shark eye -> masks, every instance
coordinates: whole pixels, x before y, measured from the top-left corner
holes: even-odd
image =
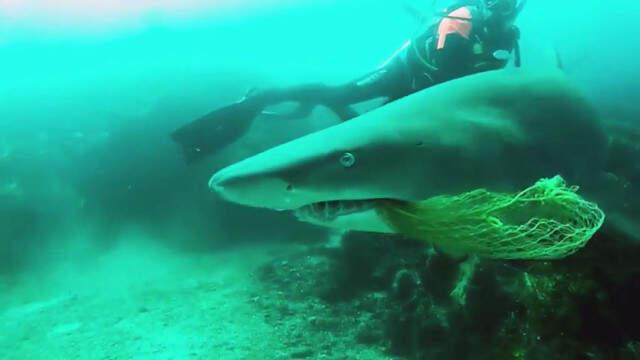
[[[346,152],[340,157],[339,161],[341,165],[346,168],[351,167],[354,165],[356,160],[354,155],[352,153]]]

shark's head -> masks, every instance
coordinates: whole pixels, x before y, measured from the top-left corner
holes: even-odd
[[[546,77],[496,73],[479,75],[437,86],[399,100],[344,123],[308,135],[283,144],[224,168],[212,176],[209,182],[210,188],[226,200],[239,204],[276,210],[294,210],[302,220],[323,225],[353,230],[391,232],[376,216],[375,205],[382,199],[408,201],[422,200],[437,194],[457,193],[481,187],[513,190],[528,186],[540,178],[561,174],[588,163],[596,146],[585,138],[600,136],[594,132],[580,130],[591,126],[583,107],[557,77]],[[577,159],[571,154],[591,154]],[[567,106],[573,100],[577,105]]]
[[[299,138],[224,168],[212,176],[209,182],[210,188],[229,201],[248,206],[280,210],[295,210],[300,219],[314,223],[333,226],[386,231],[380,224],[374,225],[336,224],[340,221],[353,221],[355,217],[372,215],[374,200],[385,198],[402,199],[413,198],[413,188],[407,186],[407,179],[416,168],[418,152],[407,151],[411,149],[419,150],[424,144],[415,137],[401,136],[394,127],[389,127],[377,117],[370,117],[365,121],[358,119]],[[355,219],[360,222],[369,220]]]

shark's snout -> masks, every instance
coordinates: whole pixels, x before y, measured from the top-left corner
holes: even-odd
[[[223,195],[225,187],[224,184],[225,179],[224,174],[220,173],[222,172],[217,172],[209,179],[208,186],[210,190],[220,195]]]
[[[234,203],[253,207],[268,208],[278,210],[292,210],[304,204],[299,203],[296,198],[296,191],[291,185],[277,176],[273,176],[268,172],[264,173],[256,170],[251,167],[237,166],[233,165],[217,172],[209,180],[208,185],[211,191],[215,193],[223,199]]]
[[[251,189],[247,189],[248,176],[240,174],[232,168],[225,168],[213,174],[209,180],[208,185],[210,190],[225,200],[246,205],[246,200],[251,195],[246,193]]]
[[[212,175],[208,183],[209,189],[222,199],[235,203],[246,205],[252,205],[247,203],[253,194],[258,191],[256,184],[251,185],[251,177],[247,174],[240,173],[236,168],[232,166],[220,170]]]

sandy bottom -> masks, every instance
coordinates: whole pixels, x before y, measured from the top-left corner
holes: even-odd
[[[36,274],[31,274],[9,284],[2,283],[0,298],[0,360],[45,359],[286,359],[301,358],[324,359],[382,359],[376,351],[359,350],[357,354],[320,354],[290,345],[291,327],[270,325],[266,320],[264,305],[271,295],[260,290],[256,276],[257,269],[277,256],[282,256],[282,248],[252,246],[205,255],[178,255],[166,249],[144,245],[128,245],[113,249],[82,264],[61,265]],[[299,322],[306,315],[300,313],[289,316],[292,323]]]
[[[307,310],[313,304],[331,317],[330,306],[321,304],[310,296],[300,296],[295,305],[282,291],[276,291],[259,280],[261,266],[279,261],[288,252],[300,251],[289,246],[248,246],[204,255],[182,254],[140,241],[123,241],[122,245],[93,256],[67,256],[67,261],[10,281],[0,278],[0,360],[47,359],[364,359],[385,359],[378,350],[351,344],[351,339],[329,331],[313,334],[305,324],[317,317],[304,311],[280,313],[283,305]],[[348,321],[359,323],[352,316]]]

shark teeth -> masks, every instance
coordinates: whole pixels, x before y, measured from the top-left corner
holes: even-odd
[[[296,217],[301,221],[326,222],[330,222],[338,218],[338,217],[373,209],[376,203],[372,200],[339,200],[337,201],[329,201],[314,203],[300,208],[294,211]]]

